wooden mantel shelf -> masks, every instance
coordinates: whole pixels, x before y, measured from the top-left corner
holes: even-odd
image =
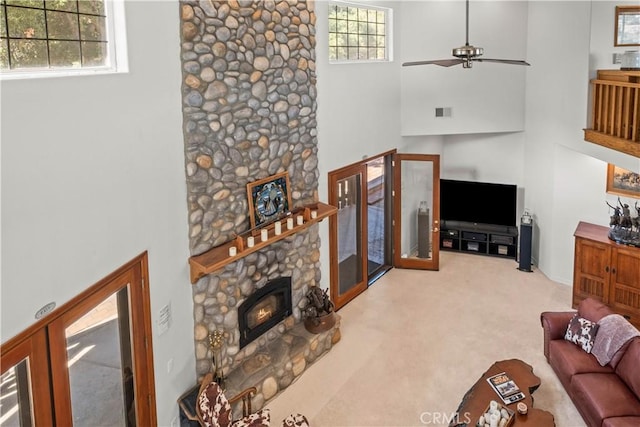
[[[280,235],[275,234],[275,223],[271,223],[263,227],[259,227],[243,234],[219,246],[213,248],[201,254],[189,258],[191,283],[195,284],[200,278],[265,247],[299,232],[319,222],[328,217],[337,213],[337,208],[327,204],[319,202],[299,208],[282,220],[282,231]],[[286,218],[293,218],[294,228],[289,231],[286,226]],[[253,247],[247,247],[247,239],[250,235],[254,237],[255,242]],[[262,243],[261,236],[261,230],[268,230],[268,239]],[[232,245],[236,247],[237,253],[234,257],[229,255],[229,249]],[[305,222],[301,225],[297,225],[297,215],[302,215]],[[312,219],[312,211],[316,211],[317,216]]]

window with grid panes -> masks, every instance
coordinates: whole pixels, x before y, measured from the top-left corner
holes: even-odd
[[[4,73],[34,71],[107,68],[111,67],[113,49],[108,40],[108,0],[0,0],[0,71]]]
[[[390,14],[389,9],[344,3],[329,3],[328,25],[329,29],[329,62],[368,61],[389,61],[389,18]]]

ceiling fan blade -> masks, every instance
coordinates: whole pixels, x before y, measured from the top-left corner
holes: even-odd
[[[406,62],[401,65],[403,66],[426,65],[437,65],[445,67],[449,67],[463,63],[465,61],[461,59],[444,59],[442,60],[430,60],[424,61]]]
[[[507,64],[516,65],[530,66],[530,64],[525,61],[519,60],[496,59],[482,58],[474,58],[471,60],[481,62],[488,62],[503,63]]]

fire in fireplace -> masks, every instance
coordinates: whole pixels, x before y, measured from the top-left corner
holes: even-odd
[[[292,313],[291,288],[291,277],[282,277],[268,282],[261,288],[257,290],[238,306],[238,321],[240,333],[240,348],[244,347],[284,319]]]

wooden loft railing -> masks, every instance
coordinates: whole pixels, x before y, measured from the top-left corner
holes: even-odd
[[[632,155],[640,158],[640,71],[604,70],[599,70],[597,77],[591,81],[592,99],[591,128],[585,130],[584,140]]]

